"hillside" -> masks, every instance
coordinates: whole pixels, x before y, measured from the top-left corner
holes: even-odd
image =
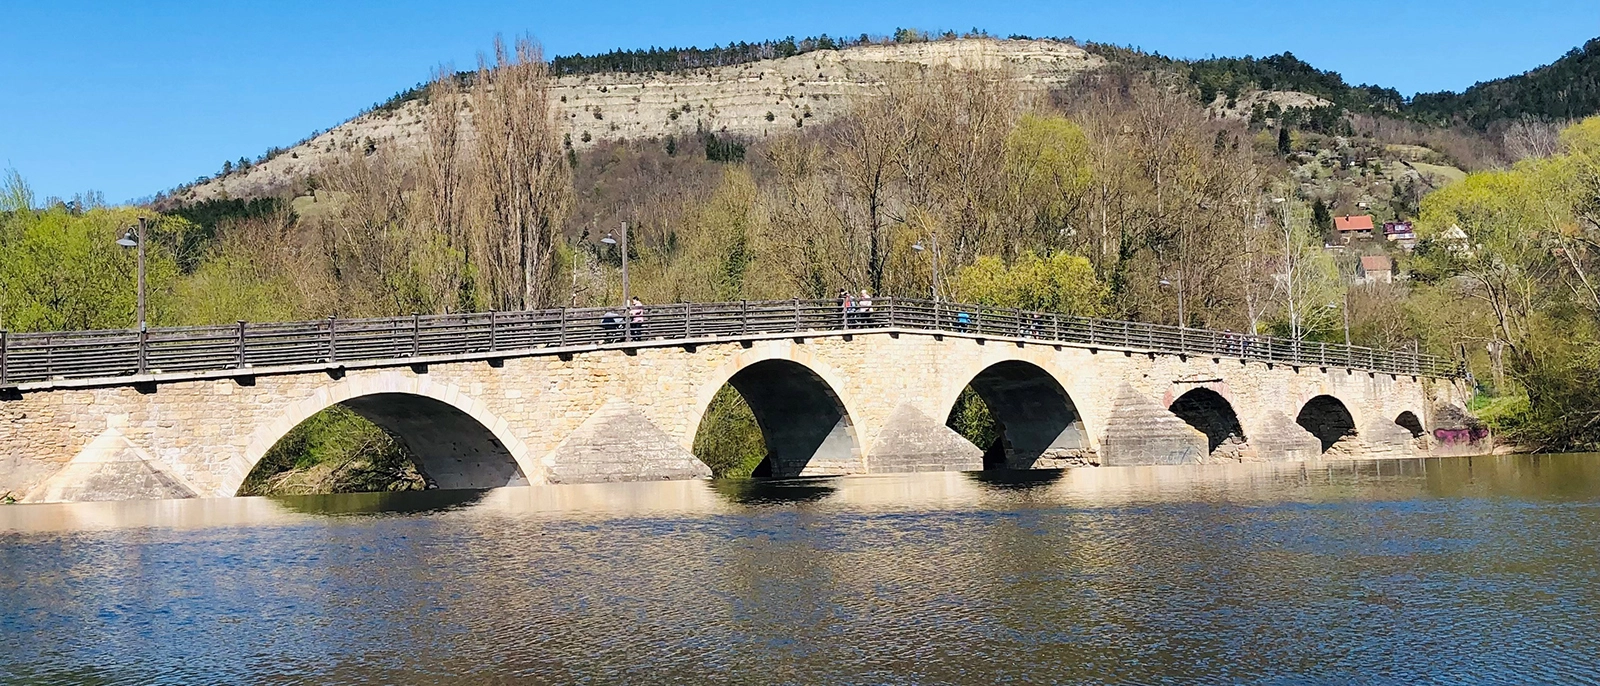
[[[1600,111],[1600,37],[1589,41],[1552,63],[1519,75],[1479,83],[1458,94],[1450,92],[1419,94],[1409,104],[1408,111],[1441,122],[1459,121],[1481,129],[1495,122],[1527,116],[1543,120],[1577,119]]]
[[[556,111],[574,147],[583,148],[603,142],[692,135],[703,130],[756,138],[827,122],[846,110],[852,97],[868,93],[908,69],[933,66],[1003,68],[1025,88],[1041,91],[1105,64],[1105,60],[1069,43],[1050,40],[1005,40],[971,38],[955,40],[864,45],[720,67],[668,72],[616,72],[559,76],[555,85]],[[274,192],[349,152],[389,144],[407,148],[422,141],[422,102],[412,99],[392,108],[379,108],[277,153],[253,166],[190,187],[177,194],[175,200],[190,202],[220,197],[254,197]]]

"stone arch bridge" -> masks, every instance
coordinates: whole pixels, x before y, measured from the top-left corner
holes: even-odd
[[[718,388],[730,383],[752,406],[769,451],[758,473],[779,476],[1102,465],[1174,464],[1234,460],[1303,460],[1331,453],[1353,458],[1482,452],[1484,437],[1462,426],[1464,390],[1454,367],[1437,358],[1189,329],[884,297],[869,310],[846,311],[829,300],[685,304],[649,308],[638,320],[605,310],[570,310],[79,333],[0,335],[0,491],[28,501],[232,496],[269,448],[301,421],[337,403],[367,417],[406,443],[430,482],[442,488],[705,477],[710,470],[690,453],[702,416]],[[984,400],[1002,429],[995,446],[975,447],[945,424],[959,396],[969,386]]]

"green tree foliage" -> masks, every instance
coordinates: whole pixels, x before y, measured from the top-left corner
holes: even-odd
[[[1482,129],[1496,122],[1515,119],[1527,115],[1546,120],[1558,121],[1584,117],[1600,112],[1600,38],[1594,38],[1550,64],[1519,75],[1478,83],[1461,93],[1445,92],[1417,94],[1411,101],[1407,111],[1418,118],[1442,122],[1462,122]]]
[[[628,50],[618,49],[592,56],[577,54],[556,57],[551,62],[552,72],[562,75],[620,72],[670,72],[719,67],[792,56],[820,50],[832,50],[875,42],[864,34],[857,38],[834,38],[824,35],[797,40],[793,37],[755,42],[740,42],[708,48],[678,47]]]
[[[141,213],[132,209],[96,209],[81,213],[59,206],[46,210],[19,210],[0,216],[0,328],[21,331],[127,328],[134,327],[137,293],[136,251],[115,244]],[[148,317],[155,323],[170,321],[173,313],[171,291],[178,277],[172,248],[174,236],[181,235],[188,222],[169,217],[150,226],[147,250]]]
[[[1083,257],[1059,252],[1043,258],[1031,252],[1023,252],[1013,264],[1007,266],[998,256],[981,256],[971,265],[962,269],[956,279],[953,292],[957,300],[999,307],[1011,307],[1084,316],[1095,316],[1103,313],[1109,290],[1098,279],[1089,261]]]
[[[1005,139],[1005,164],[1009,181],[1008,189],[1015,199],[1015,204],[1033,216],[1018,219],[1030,222],[1040,229],[1058,229],[1065,226],[1092,178],[1090,144],[1082,128],[1065,117],[1030,114],[1023,116]]]
[[[766,455],[767,451],[763,436],[752,411],[746,402],[731,385],[724,385],[716,394],[707,408],[696,433],[693,449],[694,455],[709,466],[716,478],[748,478]]]
[[[1505,351],[1501,363],[1512,387],[1496,389],[1503,394],[1526,393],[1528,410],[1505,415],[1513,423],[1500,427],[1514,438],[1548,448],[1590,447],[1600,443],[1600,353],[1600,291],[1600,217],[1594,211],[1600,178],[1600,118],[1592,118],[1567,129],[1561,137],[1567,150],[1553,157],[1527,160],[1510,169],[1475,173],[1424,198],[1419,224],[1418,276],[1441,295],[1451,335],[1443,338]]]
[[[950,413],[947,424],[950,428],[968,440],[980,449],[987,452],[996,447],[996,443],[1001,437],[1001,428],[988,406],[970,386],[963,389]]]
[[[401,442],[347,408],[336,404],[297,425],[267,452],[239,489],[241,495],[270,495],[419,490],[427,487],[424,478],[416,469],[410,453]]]

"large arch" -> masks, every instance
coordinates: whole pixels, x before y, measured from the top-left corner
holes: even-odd
[[[1322,451],[1326,452],[1342,439],[1357,435],[1356,422],[1352,414],[1342,401],[1330,395],[1318,395],[1307,401],[1296,416],[1296,422],[1317,438],[1320,442]]]
[[[242,457],[235,461],[232,471],[221,485],[219,495],[234,496],[252,469],[279,440],[301,422],[336,404],[342,405],[400,439],[416,459],[418,469],[439,489],[473,489],[523,485],[543,479],[525,444],[510,433],[505,422],[492,414],[480,401],[447,384],[435,384],[423,378],[386,374],[342,380],[291,406],[274,421],[254,431]]]
[[[1231,404],[1224,396],[1212,389],[1200,387],[1189,390],[1172,402],[1168,409],[1175,415],[1208,437],[1208,452],[1214,452],[1231,438],[1237,438],[1242,443],[1246,438],[1238,416]]]
[[[713,373],[696,398],[695,411],[688,419],[687,447],[691,449],[706,411],[719,389],[728,384],[744,399],[761,430],[767,454],[755,470],[754,476],[786,477],[859,473],[864,471],[863,451],[855,421],[848,408],[853,405],[843,391],[842,376],[790,342],[762,342],[739,352]]]
[[[1092,449],[1082,415],[1060,382],[1047,370],[1033,363],[1019,360],[1005,360],[986,367],[966,384],[984,401],[998,426],[1005,467],[1012,469],[1032,469],[1043,459],[1058,459],[1077,455]],[[977,446],[987,452],[994,446]],[[953,399],[949,404],[953,411],[955,404]]]

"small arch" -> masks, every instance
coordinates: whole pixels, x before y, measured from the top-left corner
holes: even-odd
[[[832,385],[808,366],[788,359],[768,358],[745,365],[727,379],[725,385],[737,393],[760,431],[765,452],[751,474],[760,477],[793,477],[805,475],[859,472],[862,461],[853,421]],[[727,391],[720,387],[697,423],[695,444],[701,447],[700,432],[707,430],[706,421],[712,416],[710,404],[720,397],[726,402]]]
[[[1395,423],[1410,432],[1413,439],[1420,438],[1427,434],[1417,415],[1410,411],[1403,411],[1394,419]]]
[[[482,403],[452,386],[434,384],[423,379],[394,375],[348,379],[289,407],[277,420],[255,431],[230,480],[221,485],[222,495],[235,495],[267,451],[301,422],[334,405],[341,405],[384,430],[404,444],[416,466],[432,486],[441,489],[480,489],[529,484],[526,445],[511,435],[505,423],[490,413]]]
[[[953,404],[945,424],[985,451],[984,468],[1032,469],[1041,461],[1077,457],[1091,448],[1081,414],[1064,388],[1049,371],[1033,363],[1017,360],[1007,360],[990,365],[973,377]],[[972,407],[974,396],[983,408]]]
[[[1208,388],[1193,388],[1180,396],[1168,407],[1172,413],[1208,437],[1208,452],[1214,452],[1230,439],[1235,438],[1241,443],[1246,439],[1241,423],[1231,403],[1219,393]]]
[[[1330,395],[1318,395],[1307,401],[1297,415],[1296,422],[1320,440],[1322,452],[1326,452],[1342,439],[1356,435],[1356,424],[1352,415],[1343,402]]]

